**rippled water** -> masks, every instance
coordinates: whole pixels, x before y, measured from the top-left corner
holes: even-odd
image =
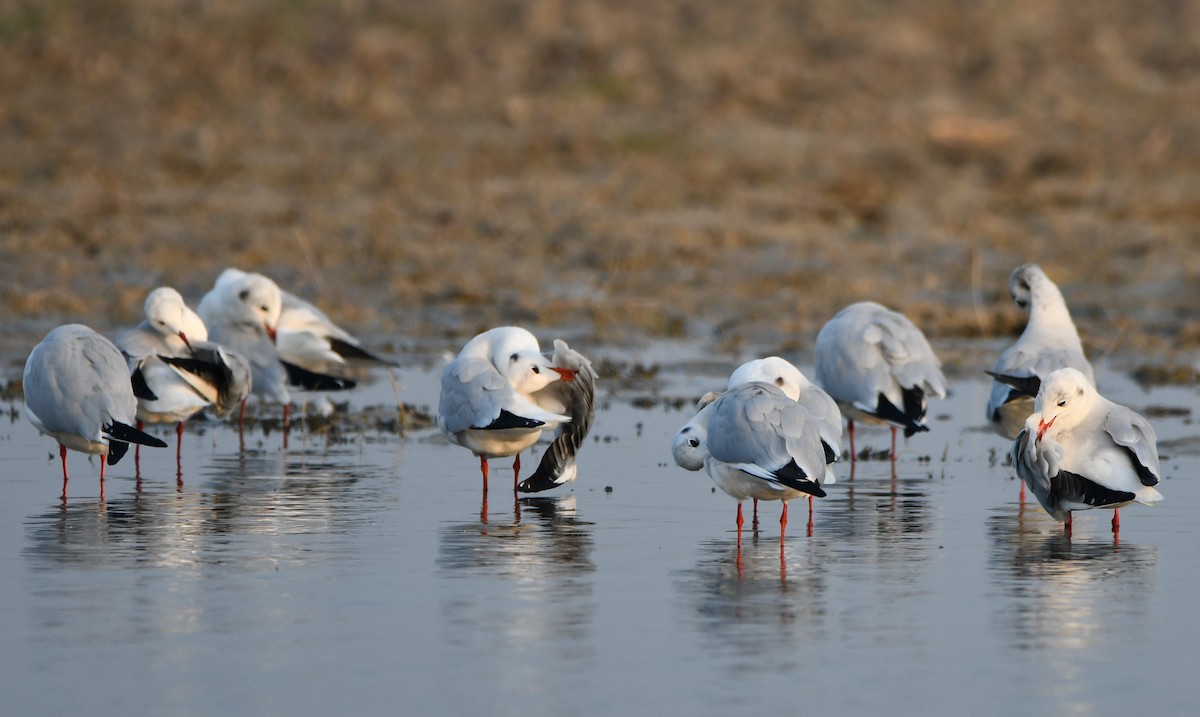
[[[1079,514],[1072,540],[1033,503],[1019,504],[1017,483],[1003,464],[1007,444],[979,426],[989,385],[973,378],[958,380],[952,398],[934,409],[935,428],[904,445],[894,474],[884,460],[839,466],[839,482],[816,505],[809,536],[805,504],[793,504],[785,545],[779,546],[778,504],[761,505],[758,531],[746,530],[739,555],[732,502],[699,473],[686,473],[670,463],[669,437],[688,416],[620,393],[605,400],[575,488],[517,502],[501,488],[507,462],[494,462],[491,499],[481,502],[477,460],[426,431],[406,438],[370,432],[336,444],[294,432],[285,451],[279,434],[250,436],[241,454],[236,433],[218,424],[188,428],[179,485],[172,450],[144,453],[140,489],[129,457],[110,471],[105,502],[98,501],[97,463],[71,453],[69,499],[61,503],[56,447],[16,415],[0,431],[5,500],[0,506],[1,693],[12,714],[87,712],[91,714],[547,714],[808,712],[1111,714],[1134,710],[1191,714],[1199,705],[1189,674],[1199,655],[1193,606],[1200,582],[1193,388],[1144,391],[1111,372],[1101,378],[1107,394],[1140,410],[1154,409],[1165,462],[1164,504],[1125,510],[1119,541],[1110,534],[1107,511]],[[716,371],[661,376],[663,396],[694,396],[721,383]],[[408,402],[434,404],[435,374],[414,370],[403,374]],[[357,406],[387,401],[392,390],[384,384],[354,395]],[[886,448],[886,432],[860,434],[873,447]]]

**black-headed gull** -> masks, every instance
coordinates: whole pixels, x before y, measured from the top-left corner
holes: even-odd
[[[126,358],[135,395],[138,399],[137,420],[139,429],[146,423],[176,423],[178,462],[185,419],[211,405],[215,406],[218,413],[226,413],[246,396],[250,388],[250,368],[245,359],[229,350],[207,341],[208,332],[201,318],[188,307],[180,294],[171,287],[159,287],[149,293],[144,304],[145,320],[136,327],[117,336],[115,343]]]
[[[317,375],[335,373],[349,366],[359,367],[390,366],[395,364],[368,352],[355,337],[334,322],[315,305],[285,290],[280,289],[281,307],[276,326],[275,346],[281,361]],[[218,278],[217,283],[241,279],[250,274],[235,268],[226,268]]]
[[[852,458],[854,453],[854,421],[889,424],[892,429],[892,458],[895,459],[895,431],[902,427],[906,437],[929,429],[924,423],[928,395],[945,398],[946,382],[940,363],[922,332],[904,315],[873,302],[859,302],[846,307],[823,326],[816,339],[814,380],[843,408],[848,420],[848,433]]]
[[[1161,475],[1155,432],[1145,419],[1127,407],[1111,402],[1099,394],[1085,375],[1075,368],[1063,368],[1052,373],[1043,381],[1035,402],[1035,408],[1012,446],[1012,459],[1018,473],[1048,513],[1071,530],[1072,511],[1096,508],[1114,509],[1112,524],[1115,533],[1119,525],[1118,509],[1133,502],[1152,505],[1164,498],[1156,488]]]
[[[741,504],[747,497],[759,500],[780,500],[784,503],[780,519],[782,544],[787,524],[787,502],[795,497],[808,496],[824,497],[826,493],[819,482],[826,472],[825,454],[816,419],[775,384],[756,381],[735,386],[727,390],[711,404],[707,430],[708,455],[705,460],[706,472],[720,489],[738,501],[736,521],[739,539],[743,522]]]
[[[252,373],[252,393],[260,398],[283,405],[285,426],[289,423],[290,407],[289,383],[313,390],[336,390],[353,387],[354,381],[323,375],[283,362],[275,345],[282,306],[282,292],[274,281],[260,274],[227,269],[218,278],[214,286],[200,301],[197,312],[207,327],[211,339],[216,343],[231,348],[249,361]]]
[[[573,418],[557,411],[564,407],[561,394],[544,390],[555,381],[576,379],[574,369],[554,366],[541,352],[536,338],[524,328],[508,326],[485,331],[468,341],[457,357],[446,366],[442,373],[438,420],[439,428],[451,443],[465,447],[479,456],[485,493],[488,480],[488,458],[514,456],[514,490],[517,486],[520,467],[520,452],[534,444],[544,430],[551,430]]]
[[[67,474],[66,449],[105,456],[100,468],[101,499],[104,493],[105,464],[116,464],[127,450],[129,442],[165,448],[166,442],[135,429],[137,407],[124,357],[113,343],[88,327],[77,324],[68,324],[52,330],[30,353],[23,371],[24,412],[29,421],[42,433],[58,440],[63,469],[63,498],[66,498]]]
[[[1030,313],[1025,329],[1017,341],[1001,353],[992,371],[988,372],[995,380],[987,406],[987,419],[997,433],[1013,440],[1024,426],[1026,418],[1034,411],[1034,399],[1044,378],[1057,369],[1071,367],[1080,371],[1094,387],[1095,382],[1093,369],[1084,354],[1079,336],[1065,301],[1059,289],[1036,264],[1026,264],[1015,269],[1010,276],[1009,291],[1015,303]]]

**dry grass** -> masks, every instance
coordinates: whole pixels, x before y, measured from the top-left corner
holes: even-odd
[[[877,2],[570,1],[443,2],[207,0],[10,0],[0,5],[0,304],[14,330],[0,350],[20,356],[52,324],[79,320],[106,330],[136,321],[145,290],[166,282],[196,300],[225,265],[261,270],[312,299],[362,335],[458,340],[490,325],[510,321],[614,343],[643,335],[712,338],[725,348],[745,342],[805,352],[820,323],[848,302],[871,297],[908,312],[934,337],[1009,334],[1020,321],[1005,297],[1006,275],[1017,264],[1036,259],[1062,285],[1092,350],[1134,354],[1200,346],[1194,297],[1200,276],[1200,141],[1193,111],[1200,103],[1200,7],[1181,2]]]

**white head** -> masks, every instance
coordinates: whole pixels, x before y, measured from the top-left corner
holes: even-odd
[[[1010,276],[1009,285],[1009,291],[1014,302],[1025,311],[1030,311],[1035,303],[1046,301],[1056,297],[1061,299],[1061,294],[1055,285],[1038,265],[1030,263],[1016,268]]]
[[[518,393],[530,394],[561,378],[573,378],[575,372],[554,367],[540,351],[536,336],[521,327],[498,327],[476,336],[465,346],[462,353],[469,355],[479,355],[484,351],[487,358]]]
[[[144,303],[144,312],[148,323],[157,331],[167,337],[177,337],[190,347],[191,342],[206,341],[208,337],[207,329],[198,315],[187,306],[179,292],[169,287],[159,287],[149,293]]]
[[[223,309],[228,316],[241,323],[247,323],[262,327],[269,337],[274,338],[282,307],[282,292],[274,281],[260,274],[254,273],[247,273],[240,276],[230,276],[228,271],[217,281],[216,288],[221,292]]]
[[[690,471],[700,471],[704,466],[705,460],[708,456],[707,437],[708,423],[711,412],[710,408],[717,395],[709,393],[698,402],[699,410],[695,416],[676,433],[672,445],[672,452],[674,460],[678,466]]]
[[[1087,417],[1099,395],[1088,379],[1079,370],[1072,368],[1062,368],[1051,373],[1042,383],[1035,401],[1035,412],[1040,416],[1037,434],[1039,441],[1049,429],[1053,428],[1052,435],[1075,427]]]
[[[779,357],[771,357],[748,361],[737,368],[730,376],[727,388],[751,382],[761,382],[775,385],[793,400],[799,400],[802,389],[810,383],[793,364]]]

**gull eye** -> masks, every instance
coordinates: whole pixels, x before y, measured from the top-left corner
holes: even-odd
[[[538,374],[540,374],[540,368],[537,366],[533,366],[532,369],[533,373]]]
[[[688,444],[692,447],[699,447],[700,443],[698,439],[692,438],[688,440]]]
[[[1067,403],[1068,402],[1064,399],[1057,402],[1057,406],[1062,407],[1064,407]]]
[[[265,305],[261,305],[259,309],[265,313],[269,312],[269,307]]]

